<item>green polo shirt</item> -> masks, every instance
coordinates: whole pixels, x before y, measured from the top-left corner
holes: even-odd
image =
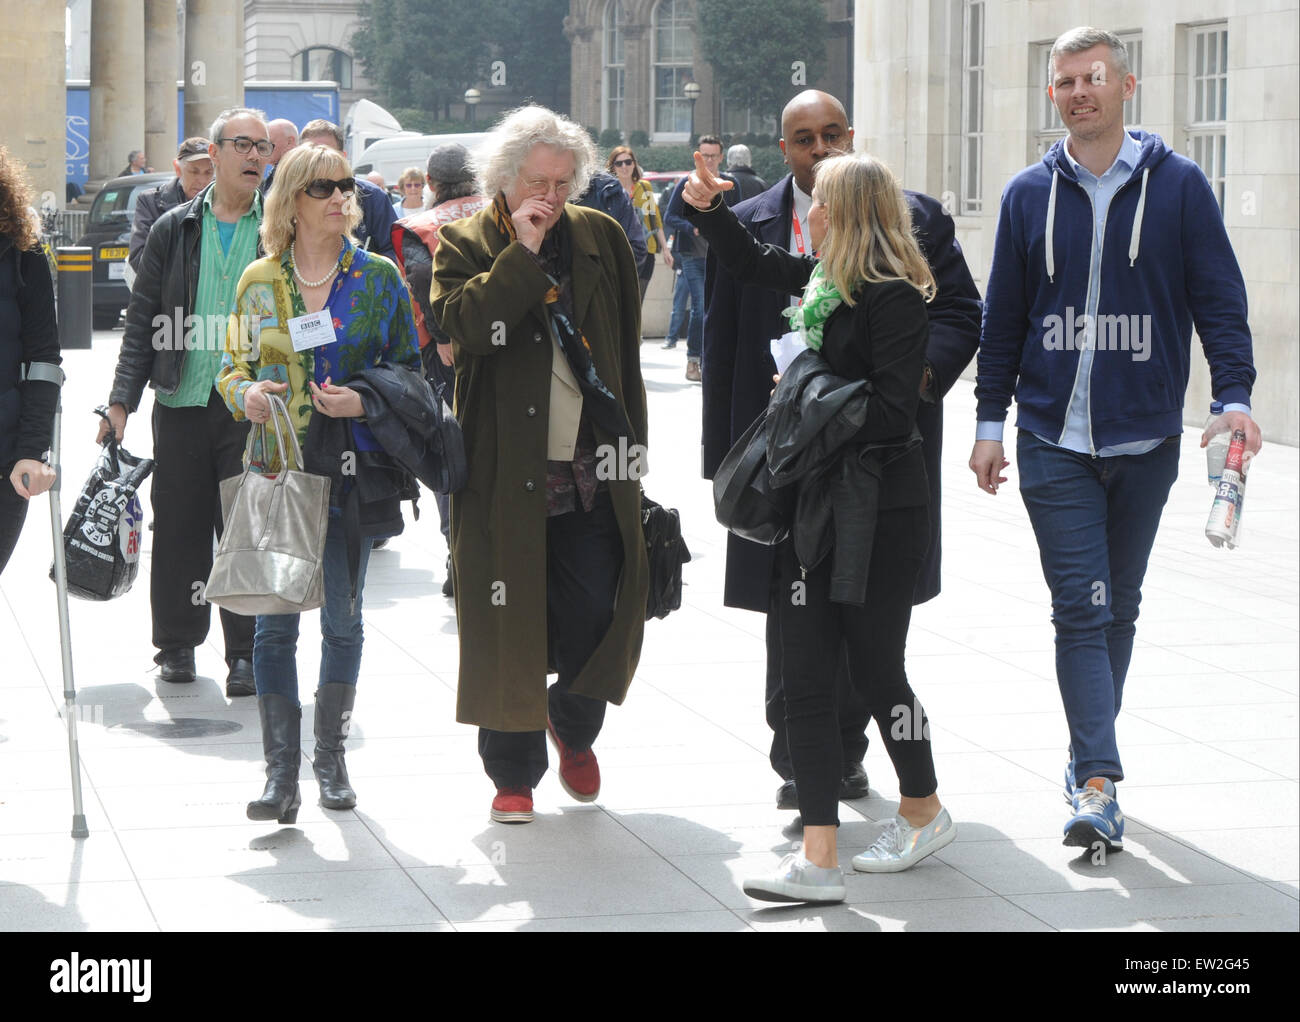
[[[208,188],[204,198],[201,230],[200,269],[193,312],[199,325],[187,332],[187,347],[180,384],[174,394],[155,394],[156,401],[170,407],[206,407],[220,368],[224,349],[226,319],[234,310],[238,282],[245,268],[258,257],[258,236],[262,213],[261,195],[256,191],[250,209],[234,224],[222,224],[212,211],[213,188]]]

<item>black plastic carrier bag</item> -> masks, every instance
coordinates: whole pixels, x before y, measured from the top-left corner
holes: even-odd
[[[137,491],[154,467],[153,460],[134,457],[118,444],[114,431],[110,426],[96,466],[87,479],[63,531],[68,593],[81,598],[96,601],[111,600],[129,591],[138,573],[144,523],[142,509]],[[95,411],[107,420],[107,410],[101,407]]]

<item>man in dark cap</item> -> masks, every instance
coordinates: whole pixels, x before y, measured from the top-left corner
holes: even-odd
[[[190,137],[181,144],[173,164],[176,178],[155,188],[142,192],[137,201],[129,247],[128,263],[133,271],[138,271],[139,264],[150,229],[155,221],[170,208],[194,198],[213,178],[213,163],[208,151],[209,141],[202,137]]]
[[[396,256],[412,294],[415,317],[426,374],[435,388],[449,403],[454,385],[451,341],[439,328],[430,310],[433,252],[438,242],[437,230],[444,225],[471,215],[488,204],[479,193],[469,151],[457,142],[438,146],[429,156],[426,169],[426,180],[433,197],[430,208],[398,220],[393,228],[392,241]],[[448,494],[435,494],[444,539],[448,538],[450,518]],[[445,597],[454,594],[449,555],[447,561],[447,576],[442,590]]]

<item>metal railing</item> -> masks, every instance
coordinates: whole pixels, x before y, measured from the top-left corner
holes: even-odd
[[[56,230],[61,239],[63,244],[77,244],[87,229],[89,210],[73,210],[69,209],[59,211],[56,224]]]

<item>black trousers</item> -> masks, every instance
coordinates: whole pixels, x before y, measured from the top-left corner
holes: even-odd
[[[927,797],[937,790],[927,719],[906,678],[904,657],[915,583],[928,545],[928,516],[925,507],[880,511],[874,537],[865,604],[858,606],[829,601],[831,562],[829,556],[803,579],[789,540],[776,553],[785,595],[779,605],[788,740],[803,825],[835,825],[843,766],[836,701],[836,662],[842,645],[847,645],[851,681],[871,712],[898,776],[902,796]],[[803,580],[802,599],[793,599],[792,583]]]
[[[623,542],[607,490],[598,492],[591,512],[583,511],[580,504],[575,511],[547,518],[547,627],[550,662],[558,673],[558,680],[548,688],[548,713],[556,732],[565,745],[577,750],[589,749],[600,732],[607,702],[571,693],[569,688],[607,632],[613,620],[614,602],[623,562]],[[502,732],[480,727],[478,745],[485,771],[497,787],[536,787],[548,767],[546,732]]]
[[[195,648],[206,640],[210,624],[210,606],[202,597],[202,589],[212,569],[214,537],[220,538],[222,526],[218,481],[242,473],[242,458],[250,423],[237,423],[213,389],[206,407],[172,408],[155,401],[152,420],[155,468],[152,476],[153,542],[151,593],[153,644],[160,650]],[[252,657],[255,618],[220,611],[227,660]]]
[[[769,759],[774,770],[784,781],[794,778],[786,727],[786,704],[782,678],[782,650],[779,602],[790,598],[789,583],[782,588],[779,558],[774,567],[766,629],[767,668],[766,689],[766,719],[773,733]],[[839,726],[839,738],[843,764],[848,765],[863,762],[868,746],[867,725],[870,715],[866,704],[849,679],[847,646],[841,645],[835,666],[835,689]]]
[[[0,479],[0,572],[2,572],[11,556],[22,530],[29,502],[16,493],[6,473]]]

